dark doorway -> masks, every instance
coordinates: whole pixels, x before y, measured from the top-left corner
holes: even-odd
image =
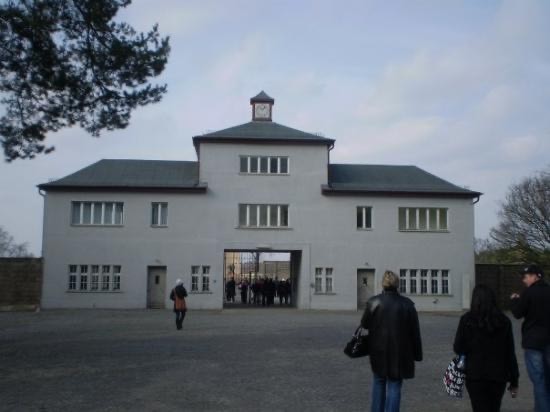
[[[224,308],[268,308],[296,307],[297,287],[297,282],[300,264],[301,252],[291,251],[226,250],[224,250]]]

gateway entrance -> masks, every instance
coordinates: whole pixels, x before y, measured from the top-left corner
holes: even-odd
[[[301,257],[301,251],[271,251],[267,252],[254,250],[224,250],[224,308],[290,307],[296,307],[298,288],[298,279]]]

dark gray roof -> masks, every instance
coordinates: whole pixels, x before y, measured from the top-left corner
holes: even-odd
[[[251,98],[250,101],[251,104],[255,102],[268,102],[274,104],[274,99],[268,95],[262,90],[259,94]]]
[[[352,164],[330,164],[328,170],[329,184],[323,186],[323,192],[327,194],[346,193],[387,193],[402,194],[447,195],[466,197],[478,197],[481,193],[462,188],[429,173],[415,166],[368,165]]]
[[[120,190],[129,189],[156,190],[206,190],[206,185],[198,182],[198,162],[188,161],[131,160],[109,159],[103,159],[70,175],[55,181],[39,185],[39,189],[48,190],[79,189],[93,188],[114,189]]]
[[[232,142],[245,142],[249,141],[274,142],[282,142],[286,143],[291,142],[300,143],[323,144],[330,145],[334,144],[334,140],[314,134],[308,133],[269,121],[253,121],[247,123],[210,133],[193,137],[194,144],[201,142],[219,142],[223,141]]]

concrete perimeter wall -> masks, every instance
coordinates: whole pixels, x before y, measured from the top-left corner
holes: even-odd
[[[0,258],[0,311],[23,310],[37,310],[40,306],[42,279],[42,258]]]

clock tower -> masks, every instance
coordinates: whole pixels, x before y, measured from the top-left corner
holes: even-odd
[[[272,121],[272,108],[274,104],[274,99],[269,96],[263,91],[262,91],[257,95],[249,100],[252,107],[252,121]]]

